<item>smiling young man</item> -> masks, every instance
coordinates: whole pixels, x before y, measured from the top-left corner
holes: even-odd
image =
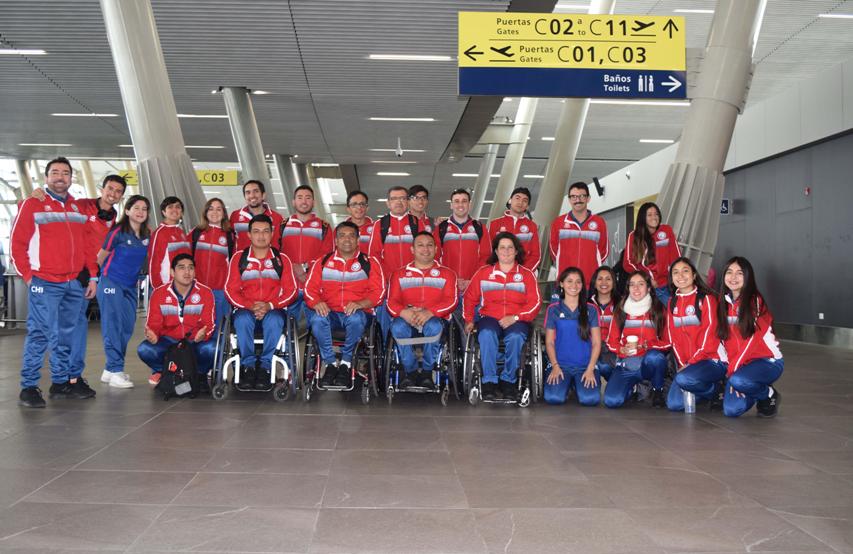
[[[255,215],[265,214],[271,219],[273,226],[272,246],[280,249],[280,236],[278,232],[283,221],[283,217],[271,208],[266,201],[267,197],[264,183],[257,180],[248,180],[243,185],[243,194],[246,204],[243,208],[232,212],[229,219],[236,236],[236,250],[242,250],[249,246],[251,242],[249,234],[249,223]]]
[[[540,243],[537,224],[529,216],[528,209],[531,198],[531,193],[527,187],[518,187],[513,190],[507,203],[507,209],[502,217],[492,220],[489,224],[489,236],[493,237],[502,232],[509,232],[515,235],[521,243],[525,252],[525,259],[523,266],[535,272],[539,265],[541,258]]]
[[[347,199],[347,212],[351,215],[347,220],[357,225],[359,229],[359,248],[362,253],[367,255],[369,251],[369,245],[374,221],[368,216],[369,204],[369,199],[366,193],[359,190],[348,192]]]

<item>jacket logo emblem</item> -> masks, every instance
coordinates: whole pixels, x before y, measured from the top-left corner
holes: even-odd
[[[432,226],[430,225],[425,225],[425,231],[430,232],[432,232]]]
[[[318,221],[314,221],[310,223],[311,227],[315,227],[315,228],[320,226],[319,222]]]
[[[411,233],[411,226],[407,225],[404,227],[404,231],[407,233]]]
[[[356,262],[352,264],[351,269],[353,271],[359,271],[361,268],[361,266],[359,262]]]
[[[598,227],[597,223],[593,221],[594,222],[590,222],[589,227],[589,229],[594,230],[596,230]]]
[[[529,229],[527,225],[523,225],[520,227],[520,231],[524,233],[528,232]]]
[[[70,206],[73,211],[78,212],[79,212],[79,210],[76,204],[71,204]]]
[[[149,239],[147,238],[145,239],[143,239],[142,242],[143,245],[146,246],[149,244]]]
[[[88,218],[90,222],[94,222],[96,219],[97,218],[93,215]]]
[[[693,315],[695,312],[695,307],[692,305],[688,305],[685,310],[687,315]]]
[[[517,273],[513,276],[513,280],[516,282],[519,282],[523,280],[523,275],[519,273]]]
[[[168,296],[165,299],[165,303],[169,304],[172,303],[172,298]]]
[[[190,299],[191,303],[192,303],[196,304],[200,302],[201,298],[200,294],[196,293],[195,293],[191,295]]]
[[[430,275],[433,277],[438,277],[440,273],[440,272],[438,269],[434,268],[430,271]]]
[[[52,211],[52,207],[48,205],[46,206],[45,207],[45,211],[49,211],[48,212]]]
[[[273,264],[271,259],[267,259],[264,263],[264,267],[268,268],[272,268]]]
[[[666,236],[665,232],[661,231],[660,230],[657,234],[657,238],[659,239],[663,239],[667,237]]]
[[[218,240],[219,244],[224,246],[225,245],[227,244],[227,239],[224,237],[220,237]]]

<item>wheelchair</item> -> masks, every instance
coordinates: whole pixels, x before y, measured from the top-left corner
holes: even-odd
[[[309,329],[307,336],[301,368],[301,376],[303,384],[302,395],[304,401],[309,403],[315,391],[332,391],[349,392],[355,389],[358,382],[356,377],[361,378],[361,388],[360,393],[362,402],[367,405],[372,397],[378,397],[377,372],[381,362],[381,351],[378,338],[380,334],[378,323],[375,317],[371,317],[365,334],[356,345],[351,366],[350,386],[324,385],[322,381],[322,374],[324,369],[317,341]],[[332,334],[332,343],[333,349],[338,356],[345,340],[346,331],[342,329],[333,329]]]
[[[427,337],[414,337],[407,339],[396,339],[389,332],[385,354],[382,376],[386,397],[389,404],[393,403],[394,396],[398,393],[439,394],[440,400],[443,406],[447,406],[450,394],[459,399],[457,353],[455,324],[451,321],[445,324],[441,334]],[[438,355],[435,369],[432,376],[434,387],[409,386],[401,387],[402,376],[404,371],[397,346],[402,345],[412,346],[418,363],[422,360],[423,353],[422,345],[440,341],[441,345]]]
[[[470,405],[475,406],[482,402],[500,404],[516,404],[520,407],[528,407],[532,403],[536,403],[543,398],[544,380],[544,365],[543,360],[544,342],[541,330],[535,326],[531,326],[530,336],[522,349],[517,381],[518,391],[517,400],[498,398],[491,400],[485,400],[482,396],[482,388],[481,381],[483,373],[480,357],[480,349],[476,328],[467,336],[464,352],[463,389]],[[499,345],[497,372],[500,375],[503,364],[504,345],[502,340]]]
[[[218,326],[212,374],[211,394],[214,400],[221,401],[226,399],[232,390],[240,392],[271,393],[274,400],[280,402],[285,401],[303,387],[301,380],[301,372],[296,371],[301,360],[298,345],[297,323],[293,317],[287,316],[285,320],[285,328],[277,343],[272,360],[269,386],[262,389],[257,389],[250,385],[241,384],[240,357],[237,340],[237,335],[233,328],[233,314],[229,317],[223,318],[222,324]],[[263,336],[259,332],[254,335],[255,349],[259,356],[263,345]]]

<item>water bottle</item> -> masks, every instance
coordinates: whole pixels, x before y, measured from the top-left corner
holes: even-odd
[[[682,391],[683,396],[684,412],[687,414],[691,414],[695,413],[696,409],[695,401],[695,397],[694,393],[686,391]]]

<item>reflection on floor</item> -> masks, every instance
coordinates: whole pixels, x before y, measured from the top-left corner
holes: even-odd
[[[853,552],[853,351],[785,343],[786,371],[779,385],[785,396],[776,420],[760,420],[751,413],[734,421],[700,407],[693,417],[634,404],[623,409],[536,406],[530,409],[483,405],[473,408],[460,400],[443,409],[437,399],[398,395],[392,407],[382,400],[363,407],[357,395],[319,394],[310,402],[273,403],[268,396],[233,397],[220,404],[208,399],[162,401],[150,392],[144,368],[133,354],[128,368],[137,387],[130,390],[109,389],[98,382],[104,356],[95,327],[90,330],[89,378],[99,397],[88,401],[48,401],[47,410],[23,410],[16,405],[22,336],[0,337],[0,551],[395,552],[645,553],[650,552]]]

